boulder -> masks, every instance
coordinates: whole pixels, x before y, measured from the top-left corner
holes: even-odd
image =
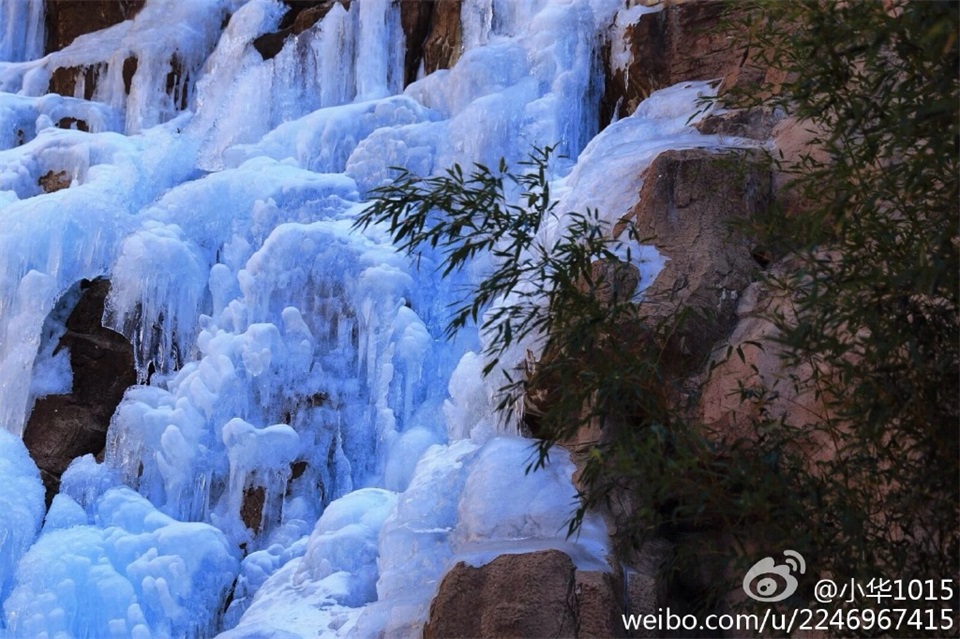
[[[576,590],[576,570],[570,557],[556,549],[531,553],[500,556],[478,569],[461,562],[455,565],[444,578],[432,603],[423,635],[425,639],[440,638],[522,637],[532,639],[540,637],[578,638],[579,617]]]
[[[108,280],[98,279],[81,286],[83,292],[66,322],[66,330],[57,347],[69,349],[73,380],[72,392],[65,395],[50,395],[37,399],[23,434],[24,443],[41,472],[47,491],[48,506],[58,489],[60,476],[74,458],[88,454],[98,455],[103,451],[110,420],[126,389],[136,383],[132,346],[123,336],[103,327],[101,323],[105,301],[110,285]]]
[[[579,620],[578,637],[582,639],[599,639],[620,636],[624,630],[621,617],[621,610],[619,606],[622,578],[617,579],[620,575],[597,571],[575,571],[575,590]]]

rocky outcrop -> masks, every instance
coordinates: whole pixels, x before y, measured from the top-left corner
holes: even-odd
[[[654,321],[676,315],[682,308],[693,311],[683,329],[674,336],[675,353],[691,371],[698,367],[719,340],[727,335],[735,322],[739,295],[755,278],[761,267],[754,245],[737,227],[770,205],[772,196],[770,171],[762,154],[742,151],[719,153],[702,150],[666,151],[656,158],[645,173],[637,204],[629,215],[642,237],[652,236],[658,251],[669,259],[645,293],[645,313]]]
[[[99,279],[82,285],[83,292],[66,322],[66,331],[59,341],[58,349],[69,348],[73,380],[72,392],[65,395],[49,395],[36,401],[25,430],[23,438],[29,452],[39,468],[47,490],[48,506],[58,489],[60,476],[74,458],[88,454],[98,455],[103,451],[110,420],[126,389],[136,382],[132,346],[124,337],[102,326],[101,319],[110,285],[107,280]]]
[[[79,2],[75,0],[45,0],[46,30],[45,55],[60,50],[68,46],[79,36],[94,32],[133,18],[144,6],[146,0],[87,0]]]
[[[606,126],[614,117],[624,117],[633,113],[639,103],[654,91],[684,81],[721,80],[721,92],[734,87],[751,87],[776,82],[776,77],[752,62],[753,58],[745,43],[730,38],[737,31],[724,29],[724,21],[733,20],[739,10],[736,3],[724,3],[711,0],[695,0],[690,2],[672,2],[655,12],[643,14],[634,22],[614,31],[613,40],[605,45],[603,55],[606,80],[600,108],[600,127]]]
[[[426,639],[441,638],[522,637],[526,638],[551,637],[579,638],[619,636],[623,634],[620,617],[622,607],[618,583],[614,575],[607,573],[577,571],[570,557],[556,549],[524,554],[502,555],[477,569],[462,562],[455,565],[446,575],[432,604],[423,635]]]
[[[434,3],[417,0],[409,1],[400,3],[400,14],[402,28],[405,36],[406,48],[404,63],[404,87],[416,79],[419,67],[423,59],[423,47],[431,30],[434,14],[438,3]]]

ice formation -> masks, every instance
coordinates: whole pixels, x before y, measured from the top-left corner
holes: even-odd
[[[553,168],[560,210],[601,209],[611,222],[628,210],[639,173],[661,149],[720,145],[687,126],[708,84],[685,84],[656,93],[633,114],[597,134],[599,32],[626,21],[618,0],[468,0],[463,3],[464,52],[455,66],[402,85],[403,39],[397,2],[366,0],[340,5],[265,61],[251,41],[277,28],[285,9],[277,0],[149,0],[137,16],[42,57],[42,2],[0,0],[0,479],[0,503],[7,514],[0,525],[0,636],[23,637],[274,637],[404,635],[417,632],[440,578],[458,560],[480,564],[501,553],[561,547],[584,568],[605,568],[606,530],[589,518],[580,537],[567,540],[564,523],[574,507],[573,463],[559,450],[545,471],[524,475],[531,445],[494,414],[496,380],[483,378],[482,335],[473,328],[452,341],[442,339],[447,307],[483,268],[483,260],[451,281],[439,279],[430,255],[418,267],[393,248],[383,228],[351,228],[369,190],[391,179],[396,165],[427,175],[456,163],[518,161],[535,145],[556,144],[569,159]],[[36,470],[19,440],[35,397],[70,391],[69,354],[54,348],[66,320],[53,310],[70,308],[81,279],[110,279],[104,325],[125,335],[133,345],[139,384],[128,389],[111,422],[104,462],[82,456],[69,467],[42,527],[43,491]],[[47,94],[55,69],[88,68],[71,98]],[[663,263],[652,247],[632,247],[646,283]],[[43,188],[51,174],[65,188]],[[541,238],[548,244],[562,217]]]

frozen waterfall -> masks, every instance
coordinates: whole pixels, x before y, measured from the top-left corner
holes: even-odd
[[[641,170],[661,149],[717,145],[688,126],[709,86],[693,83],[656,92],[636,113],[598,133],[599,34],[616,22],[619,0],[467,0],[462,4],[463,51],[455,65],[403,84],[404,35],[397,2],[382,0],[338,3],[266,61],[252,42],[278,29],[287,7],[276,0],[149,0],[134,18],[80,37],[59,51],[43,55],[43,3],[38,0],[0,0],[0,493],[0,637],[273,637],[409,635],[419,629],[441,576],[458,560],[481,564],[502,553],[559,547],[588,569],[606,568],[607,532],[600,518],[587,518],[581,537],[567,540],[565,522],[574,509],[573,464],[559,449],[545,470],[525,475],[531,444],[493,413],[496,379],[482,377],[481,339],[476,329],[444,341],[445,312],[466,283],[484,271],[483,259],[452,281],[441,281],[429,257],[418,267],[392,247],[384,229],[352,230],[369,190],[388,181],[397,165],[427,175],[458,163],[517,162],[534,146],[559,145],[554,187],[565,211],[599,207],[612,222],[625,213]],[[81,280],[110,280],[103,322],[131,343],[139,384],[129,388],[111,420],[103,460],[79,456],[67,469],[45,519],[39,473],[19,440],[37,397],[71,391],[70,355],[51,346],[65,319],[53,313]],[[649,246],[638,253],[644,282],[652,279],[662,260]],[[52,94],[50,84],[66,70],[75,74],[72,95]],[[62,188],[44,188],[46,177],[55,176]]]

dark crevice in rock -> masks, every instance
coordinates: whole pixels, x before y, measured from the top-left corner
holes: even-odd
[[[122,76],[124,84],[124,89],[126,94],[129,95],[132,87],[132,81],[138,67],[138,59],[134,56],[130,56],[124,60],[122,71]]]
[[[240,515],[241,519],[246,527],[256,535],[260,533],[262,529],[263,511],[266,500],[266,492],[264,488],[260,486],[249,486],[244,489]]]
[[[434,10],[433,3],[416,0],[409,0],[400,4],[401,25],[405,35],[406,47],[404,62],[404,86],[408,85],[416,79],[420,65],[423,60],[424,45],[430,32]]]
[[[24,432],[24,443],[39,468],[46,488],[48,507],[59,488],[60,476],[73,459],[88,454],[98,455],[103,451],[110,420],[126,389],[136,382],[132,347],[124,337],[102,326],[101,320],[110,284],[106,279],[80,282],[79,300],[73,295],[64,295],[57,306],[77,301],[66,322],[66,330],[58,342],[57,350],[68,348],[73,378],[71,393],[63,395],[50,395],[37,399]],[[54,313],[67,313],[66,308],[55,308]]]
[[[462,52],[461,0],[447,0],[439,2],[432,3],[432,13],[430,31],[423,45],[423,59],[424,73],[428,75],[439,69],[449,69],[456,63]]]
[[[57,123],[56,127],[63,129],[68,129],[79,130],[85,132],[89,132],[89,126],[87,122],[81,119],[70,117],[62,117]]]
[[[416,80],[422,64],[425,76],[437,70],[451,68],[462,52],[461,0],[447,0],[439,2],[432,2],[425,0],[400,0],[401,24],[405,35],[406,47],[404,62],[404,86]]]
[[[173,53],[170,62],[171,69],[166,78],[166,92],[173,100],[175,107],[180,110],[187,109],[189,88],[189,74],[184,71],[183,65],[178,55]]]

